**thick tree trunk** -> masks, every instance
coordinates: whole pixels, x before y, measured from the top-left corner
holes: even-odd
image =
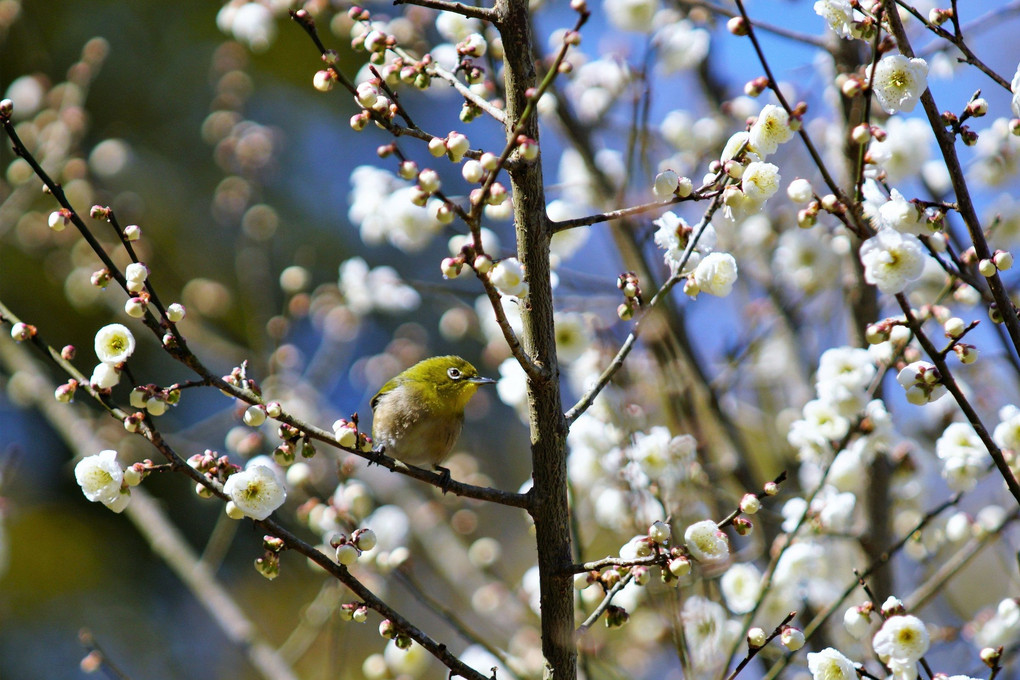
[[[530,294],[522,307],[524,331],[522,340],[525,350],[545,374],[541,379],[529,380],[530,420],[534,486],[531,512],[535,523],[540,574],[543,652],[556,680],[571,680],[576,677],[576,661],[572,577],[568,569],[571,562],[571,536],[569,526],[566,467],[566,426],[560,396],[549,258],[551,232],[546,217],[541,161],[516,163],[510,173],[517,241],[518,257],[525,269]],[[527,0],[499,0],[496,5],[497,23],[503,42],[507,135],[512,135],[528,103],[527,91],[537,85]],[[538,140],[538,115],[531,114],[522,133],[532,139]]]

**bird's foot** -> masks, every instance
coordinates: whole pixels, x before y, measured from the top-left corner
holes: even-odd
[[[440,476],[439,485],[444,495],[448,493],[451,480],[451,473],[449,469],[438,465],[434,465],[434,469]]]

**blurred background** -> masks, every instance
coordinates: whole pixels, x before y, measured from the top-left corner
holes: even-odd
[[[483,360],[478,324],[469,322],[478,288],[469,281],[443,284],[438,264],[447,248],[443,237],[412,259],[388,245],[367,249],[347,220],[350,172],[386,141],[380,134],[353,135],[346,121],[355,109],[349,97],[316,93],[310,79],[322,63],[307,36],[284,17],[271,41],[241,45],[217,26],[217,2],[0,3],[0,92],[16,101],[18,129],[84,216],[94,203],[112,206],[122,225],[141,225],[140,254],[161,294],[188,306],[189,318],[182,327],[211,369],[226,374],[243,360],[251,361],[250,375],[321,428],[356,411],[369,415],[368,400],[383,382],[419,357],[460,352],[496,377],[496,364]],[[127,518],[85,501],[73,477],[74,457],[117,447],[122,463],[156,455],[81,397],[71,408],[73,418],[60,433],[35,400],[66,379],[31,352],[7,342],[0,394],[0,468],[3,511],[0,583],[0,678],[80,677],[79,629],[88,628],[104,651],[130,678],[257,678],[240,652]],[[100,326],[123,317],[121,294],[87,284],[98,263],[73,228],[57,234],[46,226],[54,203],[23,177],[5,138],[0,158],[8,174],[0,214],[0,297],[15,315],[38,326],[41,337],[53,346],[76,345],[80,371],[91,373],[92,337]],[[281,645],[327,582],[293,555],[283,558],[284,577],[269,584],[251,568],[262,543],[246,524],[223,523],[220,505],[199,500],[182,479],[154,476],[145,483],[157,506],[171,513],[186,545],[209,559],[214,571],[265,637]],[[159,423],[183,456],[215,449],[241,462],[274,446],[241,427],[234,405],[220,394],[194,389]],[[478,453],[479,476],[502,488],[515,490],[530,476],[526,430],[491,390],[475,398],[460,446]],[[415,314],[346,314],[339,304],[338,265],[358,254],[372,267],[392,263],[421,296]],[[358,644],[352,634],[379,641],[375,628],[330,622],[331,609],[292,642],[292,648],[313,647],[296,667],[303,677],[358,677],[364,654],[349,655]],[[462,537],[526,534],[523,513],[482,510],[385,477],[381,499],[409,500],[436,511],[425,521],[444,522],[460,510]],[[195,377],[163,355],[154,337],[133,324],[139,346],[131,367],[138,382],[166,384]],[[361,66],[325,26],[323,37],[344,54],[343,68],[351,74]],[[105,245],[114,243],[109,225],[87,220]],[[421,610],[405,591],[392,594],[411,613]],[[438,321],[453,308],[452,330],[441,335]],[[507,566],[508,574],[528,567],[527,552]],[[322,475],[336,479],[335,463],[322,462]],[[453,473],[462,480],[476,473],[462,466]],[[456,103],[445,127],[456,121]]]
[[[416,250],[383,242],[369,246],[349,220],[353,168],[376,161],[376,148],[390,140],[374,129],[354,135],[347,122],[356,109],[347,94],[315,92],[310,81],[322,63],[307,36],[287,19],[245,22],[206,0],[34,3],[0,0],[0,92],[15,101],[19,132],[84,216],[93,203],[112,206],[121,223],[142,226],[139,251],[164,302],[181,301],[189,311],[181,329],[207,366],[222,374],[249,360],[249,374],[289,410],[325,429],[339,417],[369,413],[368,401],[384,381],[423,356],[458,352],[495,378],[507,353],[475,314],[479,289],[473,278],[444,282],[439,265],[456,230],[448,228]],[[284,555],[281,577],[269,583],[251,568],[262,542],[247,522],[227,522],[218,503],[199,500],[181,477],[153,475],[142,486],[164,518],[119,516],[85,500],[72,475],[75,457],[116,447],[123,463],[156,456],[81,396],[71,408],[55,404],[51,390],[65,379],[27,346],[0,339],[0,678],[76,678],[85,652],[78,633],[87,628],[110,659],[132,678],[253,678],[259,676],[159,551],[180,557],[183,571],[198,554],[264,638],[279,647],[303,679],[374,675],[362,661],[382,645],[374,627],[337,622],[338,589],[294,555]],[[487,634],[482,613],[527,611],[526,596],[512,590],[534,559],[525,513],[445,497],[359,462],[318,455],[307,488],[292,494],[286,509],[296,526],[316,510],[306,500],[334,495],[353,509],[367,496],[376,531],[410,550],[410,567],[401,578],[366,580],[440,640],[457,639],[450,621],[413,594],[426,592]],[[122,293],[88,284],[99,263],[72,227],[57,233],[46,225],[54,204],[4,142],[0,157],[5,173],[0,206],[0,301],[52,346],[76,345],[80,371],[90,374],[94,332],[113,320],[124,322]],[[599,227],[560,245],[558,311],[586,315],[575,336],[562,338],[565,353],[605,340],[610,352],[627,330],[616,321],[618,258],[610,235]],[[527,432],[505,392],[481,391],[472,402],[459,450],[450,464],[455,478],[515,491],[530,479]],[[241,461],[273,451],[273,434],[242,427],[237,406],[214,390],[186,390],[181,404],[160,418],[159,425],[184,457],[212,449]],[[740,314],[748,298],[691,307],[688,318],[707,366],[733,358],[759,334]],[[686,72],[667,76],[648,108],[653,121],[678,107],[719,120],[717,147],[756,105],[717,106],[698,93],[700,79]],[[814,48],[762,37],[800,97],[821,101],[823,76],[807,61]],[[130,365],[136,382],[166,385],[195,377],[166,356],[139,324],[132,325],[140,345]],[[738,98],[752,69],[747,41],[718,40],[709,66],[724,98]],[[459,99],[451,92],[402,96],[421,126],[440,135],[459,128]],[[826,297],[806,303],[821,330],[796,349],[812,357],[845,331]],[[641,39],[608,30],[598,13],[584,37],[594,48],[639,61]],[[551,199],[569,195],[569,172],[562,146],[551,133],[542,141]],[[791,11],[786,27],[821,35],[822,24],[807,2],[757,2],[751,12]],[[349,76],[362,68],[342,18],[319,28]],[[1018,49],[990,25],[981,38],[1002,47],[989,61],[1001,73],[1012,74]],[[574,22],[564,3],[550,3],[536,21],[544,45],[555,30]],[[502,148],[502,130],[483,117],[468,129],[473,147]],[[508,218],[487,220],[497,255],[513,253],[513,229]],[[752,462],[759,480],[773,476],[790,454],[780,436],[778,449]],[[619,550],[619,538],[599,528],[586,535],[591,557]],[[963,99],[985,82],[947,77],[932,85]],[[533,626],[506,633],[510,649],[538,649]],[[107,224],[87,220],[120,265],[127,263]],[[651,169],[634,170],[634,201],[648,199]],[[788,376],[774,376],[796,406],[806,398]],[[639,362],[632,389],[657,390],[650,380]],[[633,658],[631,668],[649,670],[666,661]],[[603,132],[619,148],[625,121]],[[647,250],[655,251],[647,220],[639,233]],[[1009,94],[990,90],[988,100],[1002,109]],[[425,665],[413,674],[443,677],[437,664]],[[423,166],[431,160],[419,145],[406,145]],[[479,582],[458,568],[462,561],[479,568]],[[727,34],[715,21],[704,22],[713,39]],[[426,23],[430,14],[411,8],[408,21]],[[697,179],[706,167],[699,156],[689,173]],[[988,206],[999,198],[994,187],[980,197]],[[445,174],[458,179],[457,167],[441,164]],[[567,399],[578,395],[567,375]],[[391,666],[373,676],[399,675]]]

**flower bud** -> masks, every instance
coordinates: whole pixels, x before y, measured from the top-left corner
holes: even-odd
[[[651,525],[648,531],[648,535],[655,543],[662,544],[668,543],[671,537],[671,529],[669,524],[661,521],[657,521]]]
[[[676,172],[672,170],[665,170],[657,175],[654,181],[653,192],[657,198],[664,199],[672,197],[675,193],[678,186],[679,178]]]
[[[54,393],[55,398],[58,402],[67,403],[72,401],[78,385],[77,381],[71,378],[68,382],[57,387]]]
[[[430,169],[425,169],[420,172],[418,176],[418,184],[425,193],[430,194],[434,193],[440,189],[441,185],[441,181],[437,171]]]
[[[445,154],[446,152],[445,140],[438,137],[433,137],[428,143],[428,150],[431,155],[435,157],[439,157]]]
[[[766,632],[761,627],[754,627],[749,629],[747,635],[747,642],[750,649],[755,650],[759,649],[765,645],[767,638]]]
[[[1009,270],[1012,266],[1013,262],[1013,256],[1008,251],[997,250],[994,254],[992,259],[997,269],[1001,271]]]
[[[132,297],[127,300],[124,308],[126,313],[133,318],[140,318],[144,316],[146,311],[147,304],[143,297]]]
[[[672,560],[668,564],[669,573],[678,578],[685,576],[691,572],[691,561],[683,555]]]
[[[442,260],[441,265],[441,270],[444,278],[448,279],[457,277],[462,273],[463,262],[457,258],[447,257]]]
[[[466,136],[457,132],[451,132],[447,137],[445,141],[445,147],[452,161],[458,162],[470,148],[470,142]]]
[[[691,195],[693,191],[693,181],[687,176],[679,178],[679,179],[677,188],[675,194],[681,198],[685,198]]]
[[[478,273],[483,275],[489,272],[493,266],[492,258],[486,254],[481,254],[475,258],[472,264],[472,268]]]
[[[757,513],[761,506],[760,499],[754,494],[747,493],[743,496],[740,502],[740,509],[743,513],[751,515]]]
[[[728,31],[735,36],[746,36],[749,32],[747,24],[743,17],[735,16],[728,20],[726,26]]]
[[[186,309],[182,304],[174,302],[168,306],[166,311],[168,320],[173,323],[176,323],[184,319],[186,314]]]
[[[986,647],[981,650],[979,654],[980,658],[984,664],[993,669],[997,667],[1002,654],[1003,648]]]
[[[346,567],[351,566],[356,563],[359,556],[359,551],[353,544],[345,543],[336,547],[336,559],[338,563]]]
[[[244,517],[244,512],[232,501],[227,501],[225,508],[225,513],[230,519],[239,520]]]
[[[477,183],[481,181],[485,174],[485,170],[480,162],[476,160],[470,159],[463,164],[462,169],[462,175],[464,179],[470,183]]]
[[[69,216],[64,209],[50,213],[48,220],[48,225],[53,232],[58,232],[62,231],[70,221]]]
[[[335,81],[330,70],[318,70],[313,77],[313,87],[318,91],[323,92],[327,92],[333,89]]]
[[[12,339],[18,342],[22,342],[35,336],[38,330],[33,326],[22,322],[18,322],[12,325],[11,332],[10,332]]]
[[[953,339],[961,337],[966,329],[966,324],[960,317],[952,317],[945,322],[943,326],[946,337]]]
[[[803,647],[805,643],[805,638],[804,634],[800,629],[790,626],[784,626],[781,633],[780,638],[781,642],[790,651],[796,651]]]
[[[377,537],[375,532],[370,529],[365,528],[355,532],[353,536],[355,544],[360,551],[371,551],[377,544]]]
[[[266,412],[263,406],[257,405],[250,405],[245,411],[243,417],[244,423],[251,427],[260,427],[266,420]]]

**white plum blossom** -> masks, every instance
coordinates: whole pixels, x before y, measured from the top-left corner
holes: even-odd
[[[761,206],[780,189],[781,176],[778,171],[778,167],[773,164],[760,161],[753,161],[745,168],[741,180],[741,189],[748,200],[752,202],[752,209]]]
[[[286,501],[286,490],[274,471],[269,466],[257,464],[249,467],[245,470],[231,475],[224,484],[223,489],[235,505],[244,515],[257,520],[264,520]]]
[[[849,492],[840,492],[834,487],[827,484],[817,494],[811,504],[812,512],[817,515],[821,527],[835,533],[844,533],[850,530],[856,505],[856,495]]]
[[[698,264],[693,274],[694,280],[701,292],[720,297],[729,295],[737,278],[738,270],[735,258],[728,253],[714,252],[704,257]]]
[[[908,666],[913,666],[928,650],[930,643],[929,635],[923,622],[914,615],[896,615],[887,619],[872,640],[874,650],[881,660],[894,671],[903,670]]]
[[[933,140],[933,134],[926,122],[918,118],[902,119],[898,117],[892,117],[884,125],[887,134],[884,140],[873,140],[868,149],[868,157],[873,164],[885,171],[889,183],[899,182],[920,172],[930,155],[930,146]]]
[[[135,349],[135,340],[130,330],[121,324],[109,324],[98,331],[95,337],[95,352],[100,361],[105,364],[116,365],[124,362],[131,356]]]
[[[772,269],[775,274],[795,288],[809,294],[816,292],[825,285],[832,285],[833,279],[825,273],[835,270],[840,260],[832,245],[831,239],[826,235],[800,229],[791,229],[783,232],[779,237],[772,259]]]
[[[490,282],[504,295],[521,298],[527,297],[528,288],[523,267],[516,258],[505,258],[497,263],[489,273]]]
[[[911,283],[919,279],[923,271],[926,257],[924,248],[919,239],[911,234],[904,234],[892,229],[879,229],[876,235],[866,240],[860,247],[860,259],[865,268],[865,281],[876,286],[884,293],[891,294],[901,293]]]
[[[734,564],[727,569],[720,580],[720,587],[728,608],[735,614],[744,614],[752,610],[760,597],[762,588],[762,574],[752,562]]]
[[[846,346],[828,348],[819,359],[819,364],[816,376],[816,385],[828,382],[837,382],[853,389],[867,388],[876,375],[877,369],[870,355],[866,349]]]
[[[928,66],[924,59],[910,58],[898,54],[883,57],[874,68],[871,84],[875,96],[878,102],[887,113],[906,112],[912,111],[921,95],[927,87]]]
[[[916,205],[910,202],[896,189],[892,189],[889,200],[881,206],[876,220],[879,226],[892,228],[904,233],[919,235],[930,233],[927,220],[923,211],[918,209]]]
[[[392,267],[382,266],[371,269],[362,258],[354,257],[341,263],[339,271],[339,287],[349,308],[360,316],[375,311],[392,314],[415,310],[419,305],[422,299],[417,291],[402,281],[398,273]]]
[[[90,383],[94,388],[101,389],[111,389],[119,383],[121,373],[114,365],[102,362],[96,365],[90,378]]]
[[[1012,79],[1010,88],[1012,94],[1011,107],[1014,117],[1020,118],[1020,65],[1019,63],[1017,69]]]
[[[710,42],[710,34],[707,30],[697,27],[687,19],[681,19],[670,10],[660,11],[653,21],[658,27],[652,40],[658,51],[657,65],[665,76],[693,68],[702,62],[708,53]]]
[[[567,364],[579,358],[592,344],[592,334],[585,316],[579,313],[569,312],[560,312],[555,314],[555,340],[558,360],[563,364]]]
[[[451,43],[457,43],[467,38],[472,34],[483,30],[482,24],[478,19],[466,17],[457,12],[443,11],[437,14],[435,21],[437,32],[447,41]]]
[[[729,656],[731,646],[740,634],[741,627],[739,623],[728,619],[725,610],[721,605],[701,596],[691,596],[686,599],[681,615],[684,637],[691,655],[690,662],[698,677],[708,677],[725,663]]]
[[[825,351],[819,359],[819,366],[816,376],[816,390],[821,398],[837,407],[840,414],[848,417],[853,415],[867,404],[867,391],[876,375],[877,369],[868,350],[860,348],[844,347],[835,347]]]
[[[714,250],[717,238],[714,227],[710,224],[704,228],[696,244],[682,270],[678,271],[683,255],[694,232],[694,228],[687,224],[685,220],[669,210],[652,223],[658,228],[653,237],[655,243],[665,251],[664,260],[674,273],[681,275],[692,273],[703,257]]]
[[[853,27],[853,10],[849,0],[818,0],[813,7],[815,13],[825,19],[829,27],[840,37],[846,39],[856,37]]]
[[[372,166],[364,165],[355,168],[350,175],[351,189],[348,216],[352,223],[359,226],[362,239],[367,245],[377,245],[386,241],[405,252],[411,253],[419,251],[428,245],[442,227],[436,218],[434,212],[425,207],[414,203],[418,189],[389,172]]]
[[[799,419],[791,423],[787,436],[787,440],[797,451],[797,458],[803,462],[815,462],[829,459],[833,451],[831,441],[823,432],[816,422],[806,419]],[[835,410],[831,410],[834,416],[841,418]]]
[[[514,408],[522,417],[526,416],[528,407],[527,388],[527,375],[517,360],[511,357],[503,361],[498,368],[500,377],[496,384],[497,394],[503,403]]]
[[[1000,422],[995,428],[993,435],[993,439],[1000,448],[1007,449],[1016,452],[1020,452],[1020,410],[1015,405],[1009,404],[1000,409],[998,415]]]
[[[670,489],[685,481],[690,477],[692,468],[696,465],[696,455],[697,443],[694,437],[688,434],[673,436],[666,426],[654,426],[647,432],[638,432],[633,435],[633,444],[627,451],[627,458],[639,468],[642,474],[649,480],[653,480]]]
[[[659,7],[659,0],[603,0],[603,8],[610,23],[617,29],[645,33],[650,32],[654,26],[654,17]]]
[[[725,533],[719,530],[715,522],[711,520],[703,520],[687,527],[684,534],[684,541],[688,550],[694,558],[700,561],[712,563],[726,560],[729,556],[729,545]]]
[[[999,118],[994,120],[988,128],[978,131],[978,139],[974,149],[974,160],[968,175],[989,185],[1000,186],[1016,174],[1020,157],[1020,137],[1012,133],[1010,123],[1006,118]]]
[[[735,159],[743,152],[752,160],[760,160],[757,154],[747,148],[749,141],[749,132],[742,130],[731,135],[724,146],[719,159],[721,163]]]
[[[806,403],[802,409],[803,419],[812,425],[821,435],[830,441],[837,441],[845,437],[849,431],[850,423],[849,419],[843,416],[835,409],[831,403],[819,399],[815,399]]]
[[[859,606],[855,605],[847,609],[844,614],[843,621],[844,627],[852,637],[859,640],[864,638],[868,633],[871,623],[871,615],[867,613]]]
[[[84,494],[89,501],[102,503],[115,512],[119,513],[126,507],[130,497],[126,486],[122,491],[124,476],[123,469],[116,459],[118,453],[114,450],[105,450],[97,454],[82,458],[75,467],[75,477]]]
[[[970,423],[956,422],[950,424],[936,442],[936,455],[942,462],[942,474],[953,491],[969,491],[974,488],[979,477],[983,475],[990,461],[988,451]]]
[[[1015,644],[1020,638],[1020,603],[1014,598],[1006,598],[999,602],[994,613],[988,617],[980,615],[976,618],[976,624],[973,636],[973,642],[977,648],[1008,646]]]
[[[625,90],[632,80],[632,74],[627,64],[617,59],[608,57],[584,63],[574,71],[574,77],[565,87],[582,121],[593,121],[599,119]],[[568,191],[564,196],[573,202],[592,203],[598,204],[599,196],[592,183],[592,178],[584,164],[583,159],[575,149],[571,148],[564,151],[560,161],[559,176]],[[618,180],[625,169],[618,151],[604,147],[597,154],[596,165]],[[580,189],[579,184],[586,185]]]
[[[809,180],[802,178],[796,178],[787,186],[787,194],[791,201],[798,204],[805,204],[811,202],[813,195],[813,188]]]
[[[807,654],[808,668],[812,675],[813,680],[857,680],[858,676],[852,661],[836,649],[829,647],[820,652]]]
[[[272,11],[261,2],[239,2],[235,0],[226,4],[221,8],[216,17],[216,22],[219,29],[225,33],[230,33],[239,42],[245,44],[254,52],[262,52],[269,48],[276,36],[277,30]]]
[[[763,108],[755,122],[750,129],[748,141],[751,148],[763,158],[776,152],[780,144],[784,143],[792,139],[794,133],[790,126],[789,114],[782,107],[772,104],[768,104]]]
[[[947,392],[947,388],[942,383],[935,366],[929,362],[921,361],[916,361],[902,368],[896,378],[898,383],[905,389],[907,401],[917,406],[937,400]]]

